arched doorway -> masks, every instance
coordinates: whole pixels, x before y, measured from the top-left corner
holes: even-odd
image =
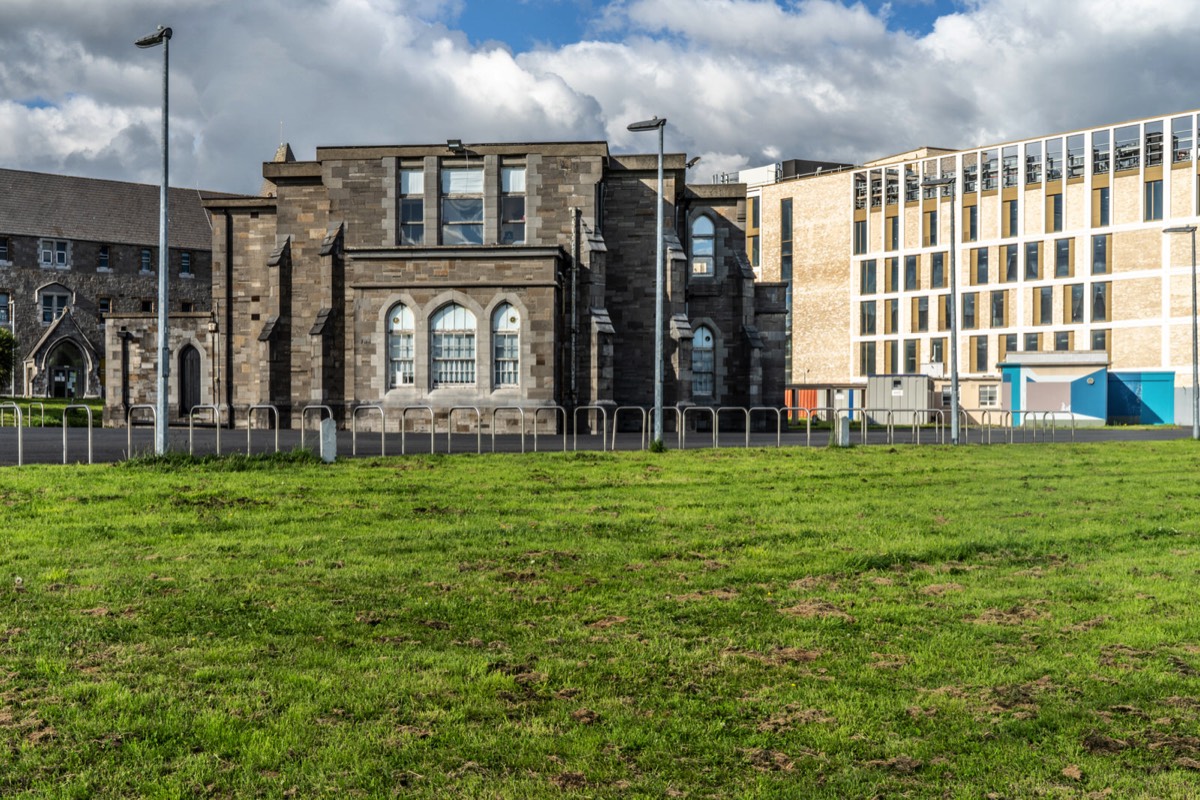
[[[56,398],[74,398],[85,393],[86,363],[83,353],[75,342],[63,341],[55,347],[46,362],[46,368],[49,374],[49,384],[47,388],[47,395]]]
[[[178,364],[179,384],[180,416],[188,416],[193,408],[201,403],[201,358],[199,352],[193,345],[188,344],[180,351]]]

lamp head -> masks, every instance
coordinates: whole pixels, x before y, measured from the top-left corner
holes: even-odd
[[[171,38],[173,33],[171,28],[167,27],[159,26],[155,33],[142,37],[135,41],[136,46],[144,49],[154,47]]]
[[[631,123],[627,126],[627,130],[634,132],[642,132],[656,130],[665,126],[667,118],[660,118],[656,116],[653,119]]]

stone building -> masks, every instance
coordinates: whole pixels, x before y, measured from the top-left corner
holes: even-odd
[[[157,299],[159,186],[0,169],[0,326],[11,330],[18,342],[18,357],[12,380],[0,386],[0,393],[31,397],[99,397],[103,391],[106,316],[114,314],[154,312]],[[171,220],[169,255],[171,310],[209,315],[212,233],[201,193],[188,189],[170,189],[169,200]]]
[[[212,199],[204,204],[213,217],[212,333],[203,320],[172,320],[172,335],[197,347],[205,389],[242,424],[251,406],[270,403],[280,409],[285,424],[299,425],[304,406],[327,405],[342,425],[361,404],[381,405],[393,421],[403,407],[432,406],[442,426],[448,408],[472,406],[488,424],[495,408],[650,405],[653,401],[656,156],[610,154],[606,143],[464,144],[452,139],[448,144],[318,148],[314,161],[295,161],[286,145],[263,169],[264,189],[261,197]],[[744,253],[745,189],[741,184],[685,186],[685,156],[665,157],[666,339],[665,403],[721,406],[777,404],[782,400],[784,293],[781,284],[756,284]],[[110,361],[123,346],[127,363],[139,362],[153,342],[153,319],[132,339],[109,338]],[[130,402],[147,402],[153,389],[151,373],[135,382]]]

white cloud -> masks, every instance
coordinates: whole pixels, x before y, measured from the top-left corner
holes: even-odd
[[[258,164],[275,152],[281,123],[299,158],[311,157],[316,145],[427,142],[453,137],[482,141],[607,138],[615,149],[652,149],[650,138],[626,132],[626,123],[656,114],[668,117],[667,147],[704,156],[699,176],[788,157],[857,161],[920,145],[965,146],[1200,106],[1190,80],[1200,23],[1189,0],[967,0],[923,37],[895,30],[898,2],[873,14],[865,5],[821,0],[619,0],[597,7],[603,39],[515,54],[503,45],[474,46],[453,25],[464,9],[463,0],[177,0],[166,14],[157,0],[6,0],[0,33],[0,116],[0,165],[150,181],[157,180],[161,54],[134,48],[131,41],[160,23],[173,25],[171,86],[173,183],[255,192],[260,181]]]

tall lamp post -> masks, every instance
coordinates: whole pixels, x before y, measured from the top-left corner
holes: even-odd
[[[160,193],[158,303],[158,343],[159,355],[157,369],[157,397],[155,421],[155,453],[161,455],[167,451],[168,380],[169,372],[168,313],[168,130],[168,84],[169,42],[172,36],[172,28],[159,26],[156,32],[135,41],[136,46],[143,49],[163,45],[162,134],[161,146],[162,166],[162,179]]]
[[[937,178],[928,178],[922,181],[922,187],[950,187],[951,212],[950,225],[950,253],[949,264],[950,286],[950,353],[951,375],[951,445],[959,445],[959,396],[958,363],[958,328],[957,324],[958,310],[956,264],[956,177],[951,175]]]
[[[650,120],[631,123],[626,127],[630,132],[658,131],[658,144],[656,214],[656,255],[654,387],[653,440],[655,446],[661,446],[663,442],[663,364],[664,354],[663,331],[664,271],[663,236],[663,184],[664,130],[667,119],[656,117]]]
[[[1200,441],[1200,357],[1198,353],[1197,290],[1196,237],[1197,225],[1186,225],[1166,228],[1162,230],[1164,234],[1175,234],[1186,233],[1191,235],[1191,290],[1192,302],[1191,311],[1192,333],[1192,438]]]

